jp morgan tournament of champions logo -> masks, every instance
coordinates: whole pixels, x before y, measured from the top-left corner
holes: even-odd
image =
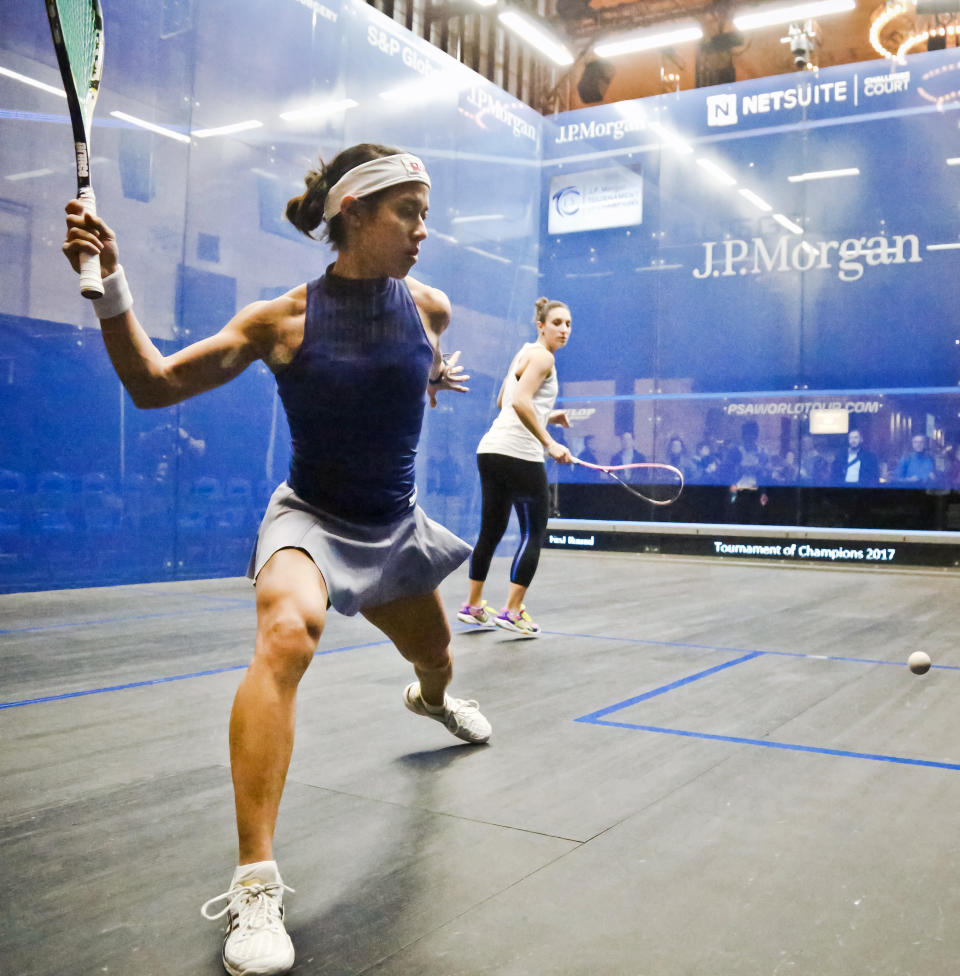
[[[581,190],[576,186],[568,185],[554,192],[551,199],[556,214],[562,218],[570,218],[579,212],[582,202]]]

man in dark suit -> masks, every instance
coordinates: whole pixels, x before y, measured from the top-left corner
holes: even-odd
[[[846,451],[838,451],[833,468],[833,480],[835,484],[867,487],[877,486],[879,479],[879,466],[877,456],[863,447],[862,435],[858,429],[851,429],[848,434],[848,446]]]
[[[620,436],[621,449],[612,456],[610,463],[611,467],[645,462],[646,458],[644,454],[635,450],[633,433],[625,430]],[[632,469],[623,473],[622,478],[629,481],[642,481],[641,469]]]

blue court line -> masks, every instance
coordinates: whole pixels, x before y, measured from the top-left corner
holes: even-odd
[[[567,403],[592,402],[618,402],[637,401],[721,399],[735,401],[740,401],[752,398],[791,397],[801,398],[822,397],[885,396],[907,395],[960,394],[960,387],[920,387],[914,388],[865,389],[839,391],[835,390],[788,390],[727,392],[665,393],[602,395],[581,395],[561,396],[557,398],[558,402]]]
[[[725,653],[747,654],[753,656],[763,655],[855,663],[882,665],[892,667],[907,667],[906,662],[861,658],[844,655],[828,655],[799,652],[764,650],[752,650],[732,647],[662,640],[575,633],[560,631],[542,631],[544,635],[548,635],[669,647]],[[930,669],[960,671],[960,665],[943,665],[933,664]]]
[[[750,652],[737,658],[662,686],[653,690],[575,719],[581,723],[714,741],[831,756],[951,770],[960,770],[960,763],[919,759],[875,753],[870,753],[802,745],[772,740],[733,736],[608,720],[603,717],[753,659],[764,656],[769,652]],[[829,658],[833,660],[855,661],[859,663],[891,663],[879,661],[875,662],[852,658]]]
[[[775,741],[705,733],[653,726],[607,721],[596,721],[591,724],[653,732],[663,734],[762,747],[840,757],[854,758],[891,763],[954,770],[960,770],[960,763],[953,763],[879,754],[801,745]],[[575,721],[588,721],[589,716]]]
[[[249,664],[239,664],[201,671],[133,682],[122,684],[9,702],[0,702],[0,710],[56,701],[79,698],[94,695],[127,690],[226,673],[246,669]],[[316,651],[314,657],[324,656],[390,643],[386,640],[379,640],[370,642]]]
[[[198,614],[227,612],[227,610],[240,609],[241,605],[230,607],[212,607],[204,609],[180,609],[167,612],[160,612],[98,619],[19,628],[0,629],[0,636],[50,631],[112,624],[163,618],[174,616],[186,616]],[[243,610],[254,606],[252,600],[249,604],[242,604]]]

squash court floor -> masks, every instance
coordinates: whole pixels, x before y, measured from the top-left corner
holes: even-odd
[[[960,578],[956,571],[812,568],[673,557],[546,551],[528,602],[546,632],[535,642],[454,626],[455,694],[477,698],[495,730],[489,747],[469,747],[400,704],[410,668],[368,623],[331,614],[321,647],[300,688],[297,739],[277,832],[278,860],[288,885],[287,922],[298,953],[294,973],[329,976],[955,976],[960,964]],[[227,887],[236,856],[225,728],[232,698],[250,654],[254,624],[253,588],[242,578],[0,596],[0,864],[0,971],[7,976],[216,976],[221,927],[200,918],[199,905]],[[487,589],[492,604],[506,595],[507,560],[496,559]],[[917,647],[929,651],[936,667],[918,678],[903,663]],[[451,615],[464,594],[465,567],[442,587]]]

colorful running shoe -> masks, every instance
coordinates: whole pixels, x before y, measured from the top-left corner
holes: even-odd
[[[457,615],[458,620],[476,627],[486,629],[495,627],[494,616],[487,608],[487,602],[483,600],[479,607],[472,606],[468,603],[464,603]]]
[[[521,605],[519,613],[503,608],[494,619],[496,626],[523,636],[532,638],[540,636],[540,627],[532,619],[526,610],[525,606]]]

